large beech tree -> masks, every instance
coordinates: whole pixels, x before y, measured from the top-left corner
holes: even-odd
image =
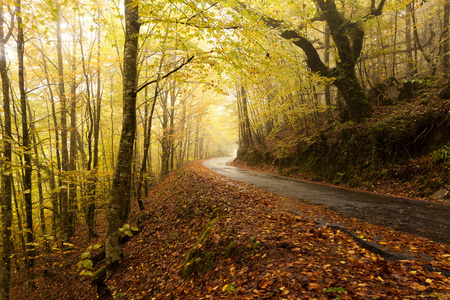
[[[317,73],[321,76],[334,79],[334,84],[342,95],[346,104],[346,108],[342,117],[345,120],[350,120],[360,122],[370,114],[370,105],[355,72],[355,67],[361,52],[365,33],[363,25],[364,21],[370,18],[381,15],[386,0],[381,0],[377,6],[375,0],[371,0],[371,5],[367,15],[355,21],[346,17],[344,11],[339,10],[335,0],[314,0],[317,10],[317,16],[310,21],[313,22],[326,22],[337,50],[338,58],[336,62],[336,66],[332,68],[324,64],[319,54],[312,41],[295,30],[289,28],[288,24],[284,21],[265,16],[260,17],[268,27],[278,30],[281,36],[285,39],[290,41],[296,46],[303,50],[306,56],[306,62],[311,71]],[[240,3],[242,8],[247,9],[245,4]]]

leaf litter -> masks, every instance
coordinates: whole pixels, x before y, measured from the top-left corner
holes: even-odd
[[[188,165],[170,175],[161,183],[153,188],[145,202],[147,218],[140,233],[123,246],[124,256],[116,273],[105,282],[115,299],[419,299],[450,299],[450,282],[447,276],[450,269],[450,245],[437,243],[426,239],[339,215],[320,206],[283,198],[246,184],[238,183],[216,174],[196,162]],[[52,285],[38,285],[38,290],[27,299],[95,299],[96,291],[87,276],[77,276],[76,261],[89,245],[87,240],[82,240],[71,258],[65,257],[61,268],[62,276],[53,276]],[[341,230],[327,226],[317,227],[316,219],[344,226],[355,233],[362,239],[375,242],[392,251],[404,252],[416,258],[412,260],[388,260],[363,248],[351,237]],[[130,222],[133,227],[140,214],[136,205],[133,210]],[[56,298],[49,297],[46,288],[58,291]]]

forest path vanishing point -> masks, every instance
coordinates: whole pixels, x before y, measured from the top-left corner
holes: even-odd
[[[434,203],[423,201],[383,195],[367,192],[358,191],[299,180],[286,177],[236,168],[226,164],[234,157],[222,157],[205,161],[203,165],[215,172],[236,181],[253,185],[279,195],[283,197],[325,206],[334,211],[349,217],[354,217],[370,223],[390,227],[396,230],[414,234],[437,242],[450,244],[450,205]]]

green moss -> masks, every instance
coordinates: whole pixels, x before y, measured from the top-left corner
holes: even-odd
[[[205,229],[201,236],[189,251],[183,264],[181,274],[183,278],[187,279],[193,274],[197,274],[206,272],[211,269],[214,265],[215,259],[215,251],[211,247],[210,243],[201,244],[205,241],[213,227],[214,223],[219,219],[216,217],[207,224]]]
[[[102,281],[106,278],[107,270],[107,265],[103,266],[96,271],[92,277],[92,282],[95,284]]]

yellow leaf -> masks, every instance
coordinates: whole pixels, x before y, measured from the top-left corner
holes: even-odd
[[[365,283],[358,283],[358,286],[363,287],[367,286],[367,284]]]
[[[227,284],[223,286],[222,290],[223,292],[227,289],[228,285],[229,284]]]
[[[432,283],[432,279],[427,278],[425,281],[426,283],[431,284]]]

